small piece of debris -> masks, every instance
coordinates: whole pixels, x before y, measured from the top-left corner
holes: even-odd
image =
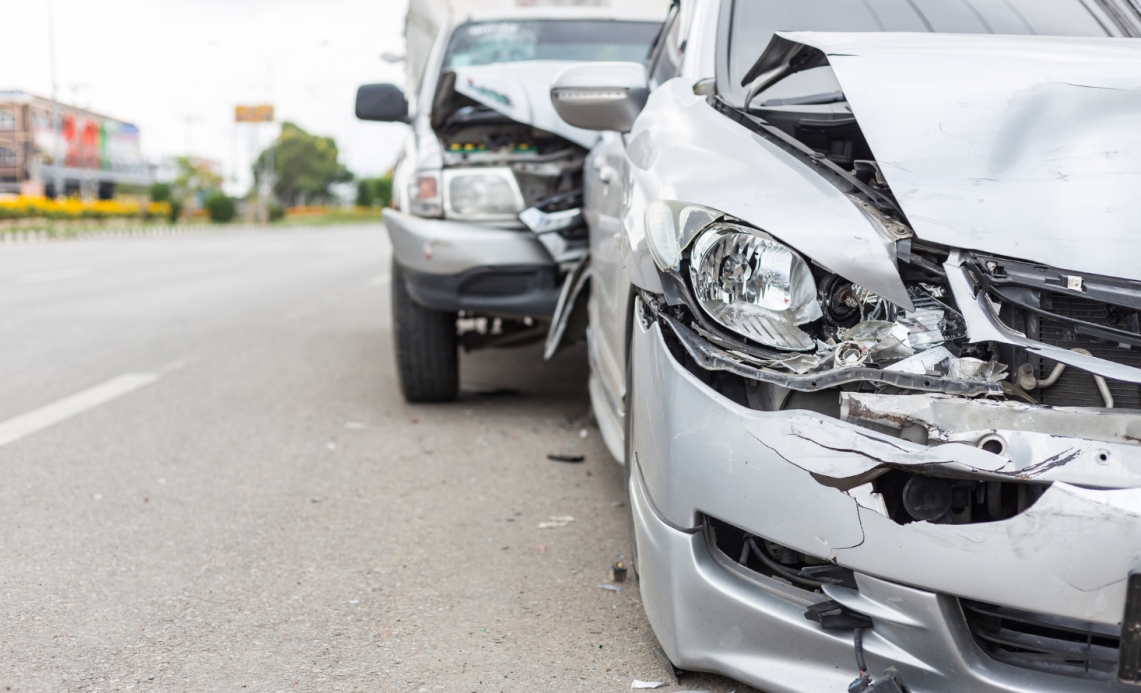
[[[547,454],[547,459],[553,461],[571,463],[582,463],[585,459],[585,455],[555,454]]]
[[[545,544],[538,544],[537,546],[536,544],[536,549],[540,552],[545,552],[546,548],[547,548]]]
[[[314,497],[309,500],[313,503],[319,503],[321,502],[321,498],[315,497]]]
[[[636,679],[632,682],[631,689],[656,689],[662,687],[667,684],[660,682],[649,682]]]
[[[589,436],[589,432],[588,429],[584,428],[580,430],[579,435],[580,438],[585,439]]]
[[[96,500],[101,500],[102,498],[102,494],[94,494],[93,498]]]
[[[344,427],[347,429],[352,429],[356,430],[363,429],[367,426],[365,424],[360,422],[351,421],[349,422],[345,422]]]
[[[336,448],[336,443],[332,442],[328,442],[326,445],[327,449],[331,450],[335,450]]]
[[[607,584],[601,584],[596,587],[605,590],[615,592],[621,592],[623,589],[615,585]]]
[[[538,524],[538,528],[543,529],[559,528],[565,526],[574,521],[572,516],[567,515],[565,516],[550,516],[549,521],[542,522]]]
[[[628,570],[623,562],[619,561],[611,566],[611,576],[613,582],[625,582]]]
[[[612,502],[612,507],[618,508],[625,507],[626,503],[622,501],[616,501]]]

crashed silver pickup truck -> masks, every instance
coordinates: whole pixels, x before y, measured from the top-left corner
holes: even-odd
[[[581,65],[561,73],[550,90],[554,105],[569,123],[613,131],[591,152],[586,190],[593,283],[590,304],[591,399],[610,450],[627,468],[635,559],[644,605],[666,656],[680,669],[720,672],[770,691],[1127,691],[1141,681],[1141,81],[1139,26],[1128,4],[1058,0],[1034,2],[861,3],[836,0],[699,0],[676,7],[648,64]],[[789,32],[784,29],[824,29],[866,33]]]
[[[412,126],[393,178],[393,208],[383,215],[393,246],[393,317],[398,373],[404,397],[413,402],[452,400],[459,390],[458,350],[524,344],[545,338],[569,268],[585,252],[586,236],[581,214],[583,160],[599,134],[566,124],[554,111],[546,91],[553,76],[572,63],[593,60],[642,60],[661,26],[661,15],[604,8],[533,7],[463,15],[442,27],[428,56],[416,97],[407,103],[401,89],[389,84],[365,85],[358,90],[356,113],[363,120],[407,122]]]

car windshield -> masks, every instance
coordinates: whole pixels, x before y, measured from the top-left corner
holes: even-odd
[[[1075,36],[1105,36],[1112,35],[1082,0],[746,0],[734,2],[728,45],[729,91],[743,101],[744,91],[741,81],[766,48],[775,31],[914,32],[1028,34]],[[765,94],[775,100],[824,94],[838,88],[828,67],[808,71],[787,84],[781,84]]]
[[[472,23],[459,27],[452,36],[444,60],[444,68],[537,60],[586,61],[626,61],[641,62],[646,58],[651,45],[661,27],[661,23],[606,20],[541,20],[537,21],[504,21]]]

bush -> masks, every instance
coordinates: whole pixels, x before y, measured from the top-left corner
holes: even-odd
[[[183,203],[181,200],[173,199],[169,203],[170,207],[169,218],[172,223],[176,223],[181,214],[183,207]]]
[[[230,197],[221,192],[213,192],[206,199],[204,205],[212,222],[219,223],[226,223],[232,220],[236,214],[236,206],[234,200]]]
[[[173,190],[169,184],[161,183],[156,183],[151,186],[150,195],[152,202],[165,202],[169,203],[173,201]]]
[[[285,216],[286,210],[284,205],[275,202],[270,204],[268,208],[270,222],[274,222],[282,220]]]
[[[356,205],[362,207],[387,207],[391,200],[392,194],[392,178],[390,174],[377,178],[366,178],[358,180]]]

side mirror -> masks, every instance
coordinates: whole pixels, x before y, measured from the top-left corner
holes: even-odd
[[[645,105],[649,92],[645,68],[641,63],[625,62],[592,62],[569,67],[556,77],[551,89],[552,103],[559,116],[570,125],[589,130],[606,130],[624,133],[631,131],[634,121]]]
[[[355,110],[356,118],[363,120],[389,122],[408,122],[408,103],[403,93],[397,86],[390,84],[369,84],[360,86],[357,92]]]

